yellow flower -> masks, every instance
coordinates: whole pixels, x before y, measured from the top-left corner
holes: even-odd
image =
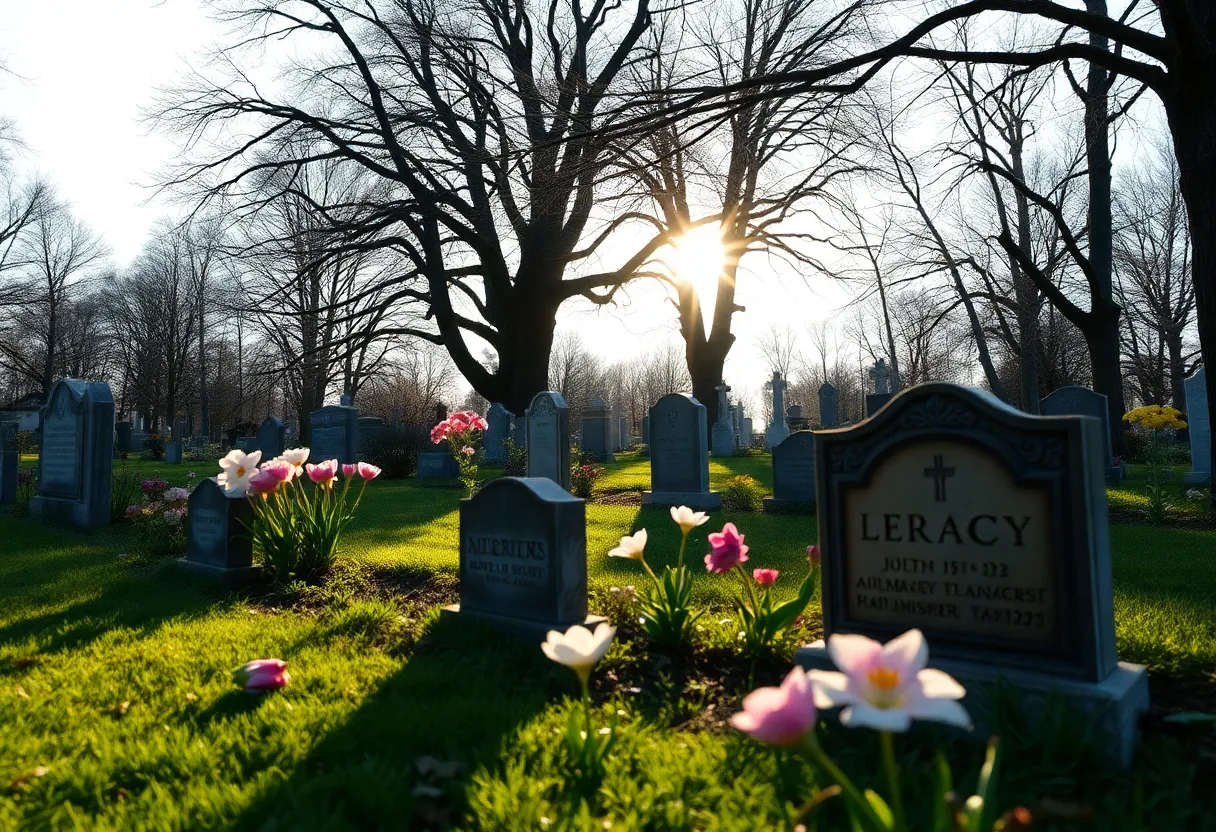
[[[1137,424],[1148,430],[1155,431],[1167,428],[1178,429],[1185,428],[1188,423],[1178,418],[1182,412],[1170,406],[1152,405],[1145,405],[1126,412],[1122,418],[1130,424]]]

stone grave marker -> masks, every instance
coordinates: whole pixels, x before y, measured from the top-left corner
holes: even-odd
[[[563,397],[558,392],[544,391],[535,396],[525,412],[526,425],[527,473],[529,478],[547,478],[568,492],[570,487],[570,456],[569,409]]]
[[[254,514],[248,498],[239,494],[226,494],[214,477],[202,479],[191,493],[187,506],[186,524],[187,554],[178,564],[192,571],[218,579],[229,586],[251,582],[260,574],[261,567],[253,564],[253,544],[247,528],[253,524]]]
[[[642,417],[641,424],[641,443],[647,447],[649,444],[649,416],[647,415]]]
[[[460,500],[460,604],[445,608],[445,613],[482,618],[537,638],[550,629],[564,630],[574,624],[594,624],[604,619],[587,615],[587,565],[585,504],[547,477],[503,477],[491,481],[470,498]]]
[[[165,446],[164,453],[164,461],[166,464],[177,465],[181,464],[183,460],[183,440],[179,437],[171,439]]]
[[[594,399],[582,412],[581,450],[597,461],[613,461],[611,430],[611,414],[606,403],[601,399]]]
[[[619,446],[619,450],[625,450],[631,445],[631,431],[628,417],[618,417],[617,422],[618,426]]]
[[[257,438],[252,436],[238,436],[235,441],[235,448],[240,450],[246,453],[250,453],[258,448]],[[310,461],[313,461],[317,458],[310,455]]]
[[[268,461],[282,455],[286,448],[286,429],[282,420],[275,416],[269,414],[263,421],[258,430],[258,446],[262,453],[261,460]]]
[[[108,384],[70,379],[62,379],[54,384],[41,413],[41,439],[37,492],[29,507],[34,516],[84,527],[103,526],[109,524],[114,437],[114,402]]]
[[[19,423],[15,421],[6,421],[0,424],[0,505],[15,503],[17,495],[19,458],[17,436]]]
[[[663,397],[651,407],[649,412],[651,489],[642,493],[642,504],[660,506],[685,505],[697,510],[709,510],[721,507],[720,495],[709,488],[707,412],[705,407],[690,395],[672,393]]]
[[[750,447],[753,442],[753,422],[751,418],[744,416],[741,420],[740,446],[744,447]]]
[[[780,372],[774,371],[770,384],[772,393],[772,418],[766,432],[765,441],[765,449],[770,450],[789,436],[789,430],[784,418],[785,413],[784,396],[785,389],[789,385],[782,378]]]
[[[804,425],[805,419],[803,415],[801,406],[796,404],[792,404],[787,408],[786,419],[786,423],[791,433],[804,429]]]
[[[506,448],[503,441],[511,434],[515,421],[515,416],[500,403],[492,403],[488,411],[486,417],[488,428],[483,437],[486,463],[500,465],[506,461]]]
[[[133,451],[132,438],[132,422],[125,420],[117,422],[116,427],[116,436],[115,449],[117,453],[129,453]]]
[[[1193,470],[1183,475],[1184,482],[1189,485],[1207,486],[1212,484],[1211,457],[1211,423],[1206,390],[1206,367],[1201,367],[1183,382],[1187,407],[1186,419],[1188,426]]]
[[[715,389],[717,396],[717,410],[718,416],[713,426],[711,434],[711,451],[715,457],[733,456],[736,449],[736,439],[732,419],[731,407],[727,394],[732,389],[724,383],[720,383]]]
[[[811,511],[815,503],[815,454],[813,432],[806,430],[801,430],[793,433],[772,451],[773,481],[773,496],[764,500],[765,511],[778,512]]]
[[[340,465],[357,462],[358,436],[358,413],[355,408],[343,405],[329,405],[312,412],[310,416],[311,433],[309,462],[315,464],[331,459],[337,459]]]
[[[1124,477],[1122,466],[1115,467],[1112,452],[1108,400],[1104,394],[1099,394],[1088,388],[1076,385],[1068,385],[1055,390],[1040,402],[1040,413],[1044,416],[1069,415],[1082,415],[1095,417],[1101,422],[1105,444],[1104,449],[1104,472],[1107,479],[1120,480]]]
[[[838,392],[836,387],[830,383],[824,383],[818,390],[820,426],[824,428],[833,428],[838,426]]]
[[[1032,720],[1053,694],[1096,718],[1099,742],[1120,765],[1129,763],[1134,749],[1138,719],[1149,703],[1145,667],[1117,661],[1104,471],[1106,440],[1099,420],[1080,416],[1047,418],[1026,415],[985,392],[932,382],[902,391],[882,412],[852,428],[815,433],[819,531],[823,562],[824,634],[859,633],[884,641],[911,628],[920,628],[928,639],[931,664],[958,678],[969,691],[967,706],[978,725],[985,725],[991,687],[1001,681],[1013,689]],[[822,641],[797,652],[802,666],[830,666]]]

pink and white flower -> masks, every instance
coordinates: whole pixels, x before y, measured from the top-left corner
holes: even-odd
[[[249,479],[247,492],[260,496],[265,496],[274,492],[283,482],[274,473],[264,470],[259,470]]]
[[[250,453],[246,453],[238,449],[234,449],[218,462],[222,471],[217,477],[217,483],[228,493],[237,493],[244,494],[248,490],[250,478],[259,471],[257,466],[261,458],[261,451],[257,450]]]
[[[166,502],[175,503],[184,502],[188,500],[189,496],[189,490],[179,487],[173,487],[165,491],[163,497]]]
[[[475,454],[475,449],[471,446],[466,446],[461,449],[460,453],[467,457],[471,457]]]
[[[303,467],[307,461],[311,452],[310,448],[295,448],[286,450],[278,458],[294,466],[296,470],[296,476],[301,476],[303,473]]]
[[[234,671],[233,676],[234,683],[248,693],[261,693],[285,687],[290,681],[290,676],[286,672],[287,662],[277,659],[262,659],[249,662]]]
[[[836,634],[828,639],[828,653],[841,672],[812,670],[808,674],[814,687],[815,703],[819,708],[845,707],[840,716],[842,725],[869,727],[880,731],[901,732],[907,731],[913,719],[936,721],[965,728],[971,725],[970,717],[958,701],[967,692],[954,678],[939,670],[927,668],[928,648],[923,635],[918,629],[913,629],[883,645],[864,636],[853,634]]]
[[[749,548],[744,542],[744,535],[740,534],[733,523],[727,522],[721,532],[708,534],[708,539],[713,551],[704,558],[707,570],[716,573],[727,573],[738,564],[745,563],[748,559],[747,555]]]
[[[818,717],[814,692],[806,671],[796,666],[787,674],[780,687],[762,687],[748,694],[742,701],[743,710],[730,718],[730,725],[762,742],[782,747],[796,744],[814,729]]]
[[[756,583],[765,588],[772,586],[778,578],[779,574],[779,570],[773,569],[758,568],[753,570],[752,575]]]
[[[816,544],[807,547],[807,559],[812,567],[818,567],[821,563],[821,554],[820,547]]]
[[[265,463],[261,465],[260,471],[269,475],[275,479],[280,483],[286,483],[292,481],[299,473],[295,465],[291,462],[280,457]]]
[[[348,463],[341,466],[343,475],[345,478],[349,479],[355,476],[357,472],[357,465],[355,464]]]
[[[618,557],[642,561],[644,554],[644,550],[648,537],[647,530],[643,528],[632,535],[621,537],[618,546],[609,551],[608,556],[613,557]]]
[[[356,465],[358,474],[367,482],[381,475],[382,471],[380,467],[364,462],[360,462]]]
[[[332,484],[332,481],[336,478],[338,469],[338,461],[335,459],[330,459],[317,464],[308,464],[305,466],[309,479],[313,482],[319,484]]]
[[[185,507],[173,508],[166,509],[163,515],[165,522],[169,525],[180,525],[184,519],[187,512]]]

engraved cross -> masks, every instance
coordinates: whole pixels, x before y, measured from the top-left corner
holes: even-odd
[[[934,467],[924,469],[924,476],[935,480],[935,502],[946,502],[946,479],[955,475],[955,468],[944,466],[943,456],[939,454],[934,456]]]

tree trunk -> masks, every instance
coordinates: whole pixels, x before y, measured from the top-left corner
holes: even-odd
[[[1169,403],[1180,410],[1185,411],[1185,393],[1183,384],[1185,377],[1185,367],[1182,355],[1183,345],[1181,333],[1175,332],[1170,332],[1165,335],[1165,339],[1168,355],[1168,371]]]
[[[207,437],[209,442],[210,433],[206,370],[205,317],[202,296],[200,291],[199,303],[198,332],[199,395],[200,420],[199,431],[200,435]]]

